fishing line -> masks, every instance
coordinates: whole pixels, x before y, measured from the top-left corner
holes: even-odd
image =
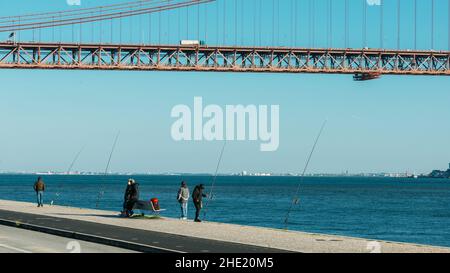
[[[120,131],[119,131],[116,136],[110,153],[107,164],[105,169],[104,176],[105,177],[107,176],[111,161],[112,157],[116,147],[118,139],[120,135]],[[99,203],[101,199],[101,198],[104,194],[104,185],[102,184],[99,191],[96,204],[96,208],[100,207],[99,206]]]
[[[208,194],[207,200],[205,204],[204,213],[204,217],[202,218],[206,219],[206,217],[209,201],[211,201],[213,198],[213,192],[215,184],[217,179],[218,173],[222,159],[223,155],[226,145],[226,141],[225,141],[221,150],[220,154],[216,168],[214,176],[212,182],[209,195]]]
[[[69,167],[66,173],[68,175],[70,175],[70,171],[71,172],[74,165],[77,161],[80,155],[83,151],[85,149],[86,145],[84,145],[78,152],[75,156],[73,160],[69,166]],[[60,184],[56,193],[55,194],[55,200],[53,200],[51,201],[51,205],[52,205],[57,202],[63,189],[63,185],[61,184]]]
[[[288,229],[288,223],[291,211],[292,211],[293,207],[299,203],[299,193],[301,185],[304,179],[305,174],[309,165],[311,159],[313,155],[319,140],[328,121],[329,120],[325,120],[317,136],[313,146],[309,155],[301,176],[300,181],[297,187],[294,197],[292,201],[284,222],[285,226],[285,229]]]

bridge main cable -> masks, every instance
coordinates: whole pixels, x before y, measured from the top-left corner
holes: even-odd
[[[162,0],[153,3],[161,4],[157,6],[134,9],[128,7],[126,11],[122,11],[109,13],[103,13],[103,8],[98,14],[82,17],[73,18],[72,14],[69,19],[61,19],[58,15],[59,20],[42,21],[32,22],[23,24],[21,23],[9,25],[0,25],[0,32],[11,32],[36,29],[49,28],[70,25],[76,25],[95,22],[122,18],[146,14],[180,8],[209,3],[216,0],[183,0],[170,4],[163,4],[169,2],[166,0]],[[87,13],[92,15],[92,12]],[[55,15],[51,18],[57,17]]]

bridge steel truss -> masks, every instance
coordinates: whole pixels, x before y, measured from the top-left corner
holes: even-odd
[[[320,73],[351,74],[368,73],[406,75],[450,75],[450,51],[412,51],[365,49],[317,49],[276,47],[272,48],[190,46],[166,45],[123,45],[101,44],[67,44],[45,43],[0,43],[0,68],[19,69],[71,69],[94,70],[193,71],[241,72],[292,73]]]

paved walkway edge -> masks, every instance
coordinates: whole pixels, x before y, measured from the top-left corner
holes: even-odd
[[[81,233],[64,230],[29,224],[13,221],[2,219],[0,217],[0,225],[19,228],[49,234],[72,239],[85,241],[95,243],[131,250],[139,252],[148,253],[184,253],[179,251],[166,249],[158,247],[134,243],[110,238],[103,237]]]
[[[222,245],[218,249],[223,252],[250,251],[258,251],[250,248],[267,248],[271,250],[307,253],[369,253],[378,249],[384,253],[450,253],[450,248],[438,246],[422,245],[414,243],[393,242],[374,239],[358,238],[334,235],[308,233],[296,231],[279,230],[267,228],[211,222],[195,223],[191,221],[182,221],[166,217],[152,221],[148,221],[136,219],[132,220],[118,217],[116,212],[90,209],[54,206],[42,208],[38,208],[32,203],[3,200],[0,200],[0,211],[5,211],[5,215],[0,214],[0,218],[12,221],[19,221],[32,225],[38,225],[67,231],[69,237],[74,238],[73,233],[83,233],[95,236],[101,236],[147,246],[177,251],[192,252],[207,250],[211,250],[211,245]],[[70,228],[70,225],[58,224],[47,225],[42,217],[50,217],[72,221],[81,221],[87,224],[84,228]],[[116,237],[113,228],[130,229],[136,230],[136,234],[127,234]],[[111,228],[91,233],[89,224],[105,225]],[[19,217],[14,217],[14,213],[33,215],[34,221],[23,220]],[[201,241],[200,247],[192,247],[191,242]],[[166,235],[173,239],[169,242],[161,241]],[[163,251],[160,249],[150,249],[145,252]],[[247,247],[241,251],[240,245]],[[178,245],[181,240],[184,245]],[[144,233],[150,232],[149,237]],[[231,248],[230,244],[237,245]]]

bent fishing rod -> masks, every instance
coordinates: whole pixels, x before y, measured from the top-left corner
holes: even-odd
[[[329,120],[325,120],[315,140],[314,144],[308,157],[304,168],[298,185],[295,194],[285,218],[284,223],[285,227],[284,227],[287,231],[289,223],[289,219],[291,212],[295,204],[296,206],[299,202],[299,194],[301,185],[303,181],[310,162],[323,131],[328,121]]]
[[[75,156],[73,160],[69,166],[68,170],[67,170],[66,174],[69,175],[73,168],[73,167],[77,161],[80,155],[85,148],[86,145],[84,145],[78,152]],[[56,196],[54,202],[52,199],[51,204],[52,205],[58,201],[61,191],[62,193],[63,186],[64,185],[60,184],[56,193],[55,194]]]
[[[120,131],[119,131],[116,136],[110,153],[107,164],[105,169],[104,176],[105,177],[107,176],[109,169],[112,157],[114,152],[120,135]],[[98,209],[101,198],[103,196],[104,192],[103,188],[104,186],[105,185],[101,184],[97,198],[96,204],[96,208]]]
[[[218,173],[222,159],[227,142],[225,141],[221,150],[220,154],[216,168],[213,178],[209,194],[207,197],[207,200],[205,204],[204,213],[203,218],[206,219],[206,217],[209,201],[211,201],[213,198],[213,192],[215,184],[217,179]]]

